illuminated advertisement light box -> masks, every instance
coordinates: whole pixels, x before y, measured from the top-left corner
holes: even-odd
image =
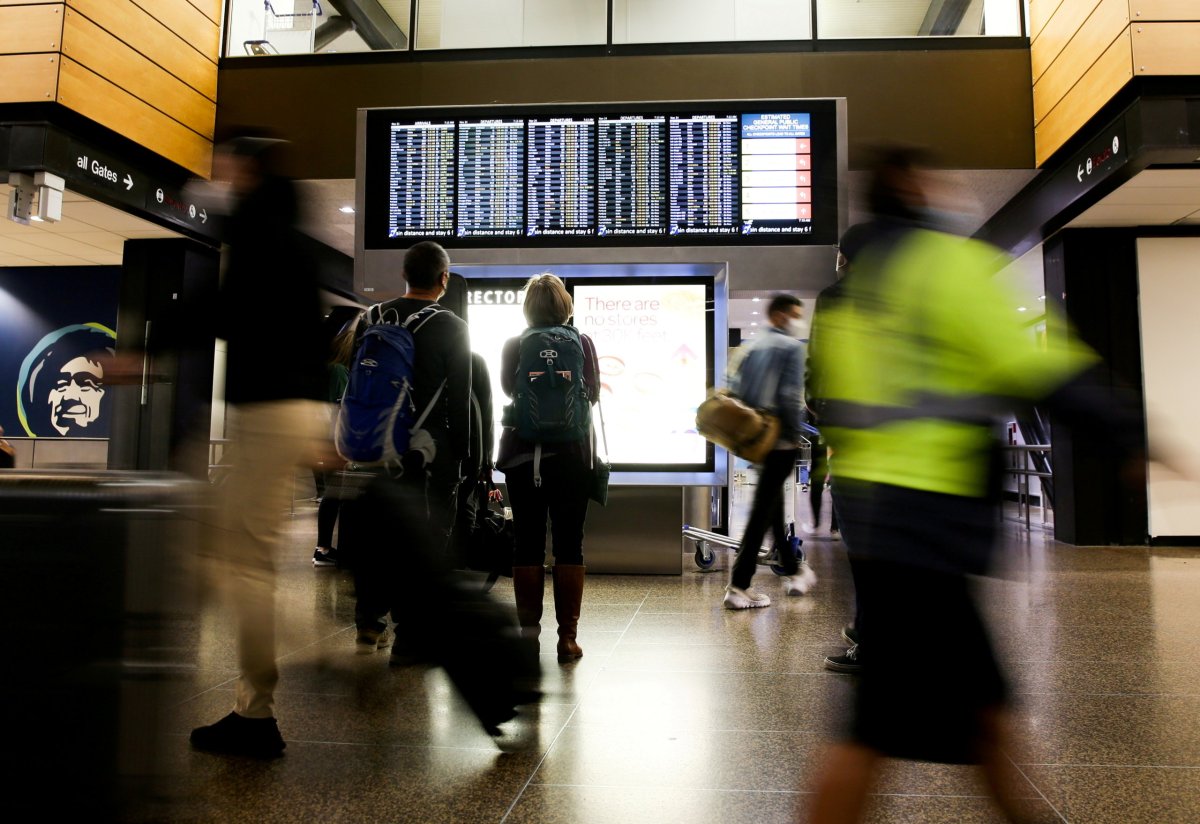
[[[597,284],[579,281],[574,288],[576,326],[595,341],[598,356],[610,461],[617,465],[646,464],[673,466],[703,465],[707,459],[707,444],[695,431],[695,410],[706,396],[708,333],[706,318],[706,286],[694,283],[627,283]]]
[[[724,348],[717,346],[716,324],[725,324],[724,280],[713,265],[680,265],[683,275],[663,275],[674,266],[637,264],[621,267],[639,274],[613,278],[613,265],[566,265],[549,269],[562,277],[574,300],[573,324],[595,343],[599,362],[602,401],[614,484],[724,484],[727,462],[723,451],[716,450],[695,432],[695,412],[716,375],[724,373]],[[487,362],[493,391],[493,423],[498,449],[503,409],[510,400],[501,387],[501,353],[505,342],[528,328],[523,313],[525,282],[544,268],[518,265],[469,265],[457,268],[467,281],[468,318],[472,348]],[[599,412],[593,408],[599,444]],[[715,271],[710,275],[688,273]]]

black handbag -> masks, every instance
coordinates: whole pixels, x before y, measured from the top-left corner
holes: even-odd
[[[466,565],[471,570],[488,573],[493,581],[500,576],[511,577],[516,540],[513,522],[505,518],[503,513],[491,507],[487,495],[490,488],[487,484],[480,484],[479,497],[474,526],[468,542]]]
[[[591,478],[589,488],[589,498],[603,506],[607,504],[609,484],[611,472],[611,464],[606,457],[609,455],[602,409],[602,404],[598,401],[597,406],[600,416],[602,436],[606,458],[597,460],[595,453],[594,422],[592,427],[593,431]]]

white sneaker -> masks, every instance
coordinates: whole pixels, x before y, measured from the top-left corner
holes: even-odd
[[[805,522],[801,524],[801,531],[806,534],[812,534],[816,532],[817,526],[816,524],[809,522]]]
[[[806,564],[802,564],[794,576],[782,576],[781,580],[786,596],[802,596],[811,591],[817,582],[817,577],[812,569]]]
[[[723,602],[725,608],[733,610],[767,607],[771,602],[769,597],[764,594],[754,592],[748,589],[742,589],[729,585],[726,590]]]

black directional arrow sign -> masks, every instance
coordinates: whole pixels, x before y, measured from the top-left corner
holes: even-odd
[[[135,213],[148,213],[166,221],[185,227],[201,235],[213,237],[215,233],[206,211],[186,198],[181,187],[153,180],[129,164],[73,139],[69,141],[69,151],[64,170],[69,189],[94,196],[103,201],[131,207]]]

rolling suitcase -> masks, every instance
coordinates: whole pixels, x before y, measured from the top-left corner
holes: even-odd
[[[13,820],[132,820],[173,817],[162,808],[171,788],[161,748],[171,745],[159,723],[173,685],[187,677],[194,665],[194,601],[188,573],[192,547],[187,540],[197,484],[174,476],[116,472],[60,472],[19,471],[0,473],[0,557],[6,570],[0,604],[0,621],[6,629],[5,651],[11,677],[4,679],[0,713],[6,810]],[[65,779],[67,792],[46,790]]]

